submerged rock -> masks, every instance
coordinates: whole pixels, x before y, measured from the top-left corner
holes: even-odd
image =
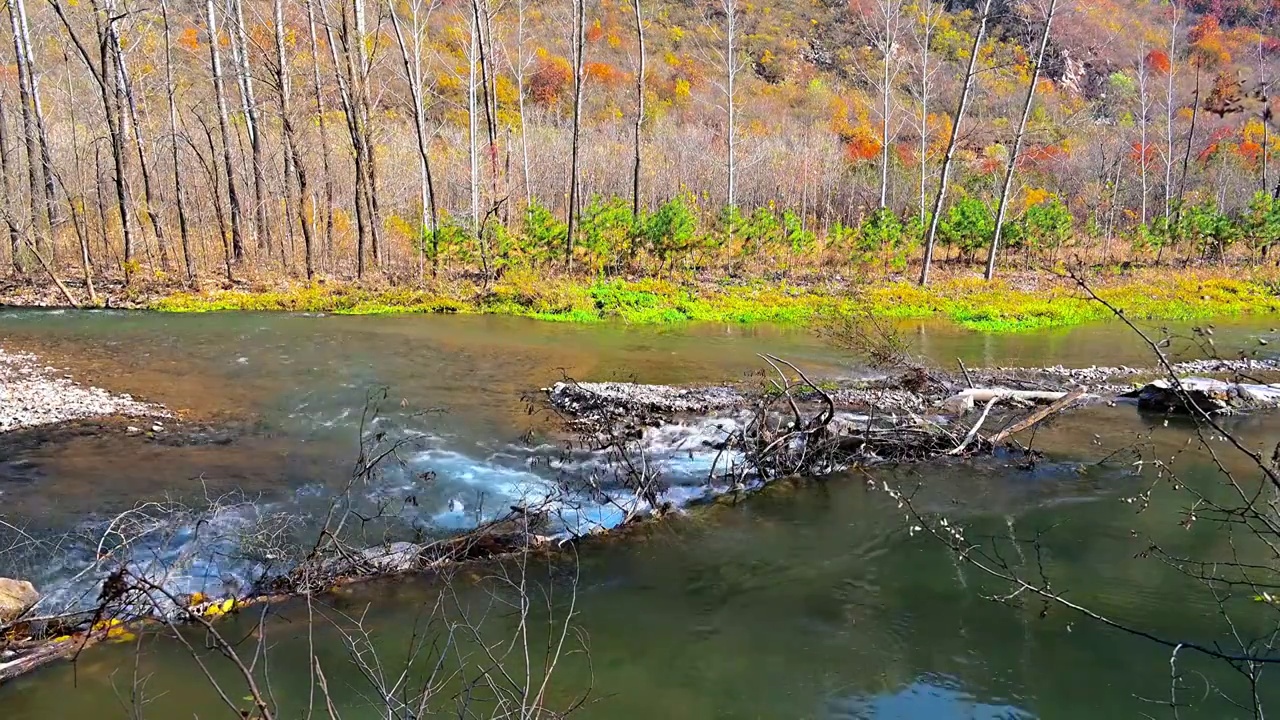
[[[41,596],[32,584],[26,581],[0,577],[0,624],[8,623],[20,617],[37,603]]]

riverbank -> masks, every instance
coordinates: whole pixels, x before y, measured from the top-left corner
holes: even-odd
[[[159,283],[99,288],[106,306],[149,309],[166,312],[271,311],[349,314],[447,313],[512,315],[558,322],[587,323],[609,321],[649,325],[691,322],[815,324],[832,315],[857,313],[885,319],[948,319],[965,328],[987,332],[1016,332],[1077,325],[1111,317],[1111,311],[1091,299],[1069,278],[1047,272],[1028,272],[990,283],[971,276],[944,277],[924,289],[904,277],[867,282],[835,276],[820,280],[732,281],[703,278],[667,279],[590,279],[514,271],[489,284],[462,278],[432,281],[421,287],[372,283],[247,281],[194,291]],[[1280,276],[1271,268],[1216,267],[1212,268],[1150,268],[1093,273],[1089,280],[1094,291],[1135,320],[1186,321],[1236,315],[1280,313]],[[0,304],[44,306],[65,305],[64,297],[12,286],[0,287]]]

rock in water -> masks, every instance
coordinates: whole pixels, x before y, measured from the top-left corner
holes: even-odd
[[[41,596],[30,582],[0,577],[0,624],[8,623],[16,619],[36,604]]]
[[[1280,385],[1271,385],[1236,383],[1213,379],[1192,377],[1180,379],[1181,393],[1167,380],[1155,380],[1131,395],[1136,396],[1139,409],[1163,412],[1190,412],[1192,404],[1206,413],[1280,407]]]

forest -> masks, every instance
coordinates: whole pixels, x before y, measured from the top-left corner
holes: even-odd
[[[93,281],[233,284],[248,278],[364,280],[414,285],[442,277],[497,278],[512,269],[599,277],[713,275],[748,278],[840,273],[854,277],[907,276],[925,284],[937,266],[992,275],[1084,257],[1096,263],[1261,263],[1280,234],[1280,181],[1269,88],[1277,52],[1272,6],[1220,0],[1175,3],[1144,0],[811,0],[779,4],[745,0],[342,0],[7,0],[0,65],[0,148],[5,269],[21,283],[74,282],[94,297]]]

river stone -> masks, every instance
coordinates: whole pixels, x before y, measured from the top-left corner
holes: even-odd
[[[40,595],[30,582],[0,577],[0,624],[11,622],[19,617],[39,601]]]
[[[1187,400],[1198,409],[1209,413],[1280,406],[1280,385],[1272,385],[1237,383],[1207,378],[1193,378],[1180,379],[1183,392],[1179,393],[1168,380],[1157,380],[1147,384],[1137,392],[1137,402],[1140,409],[1164,412],[1190,412]]]

